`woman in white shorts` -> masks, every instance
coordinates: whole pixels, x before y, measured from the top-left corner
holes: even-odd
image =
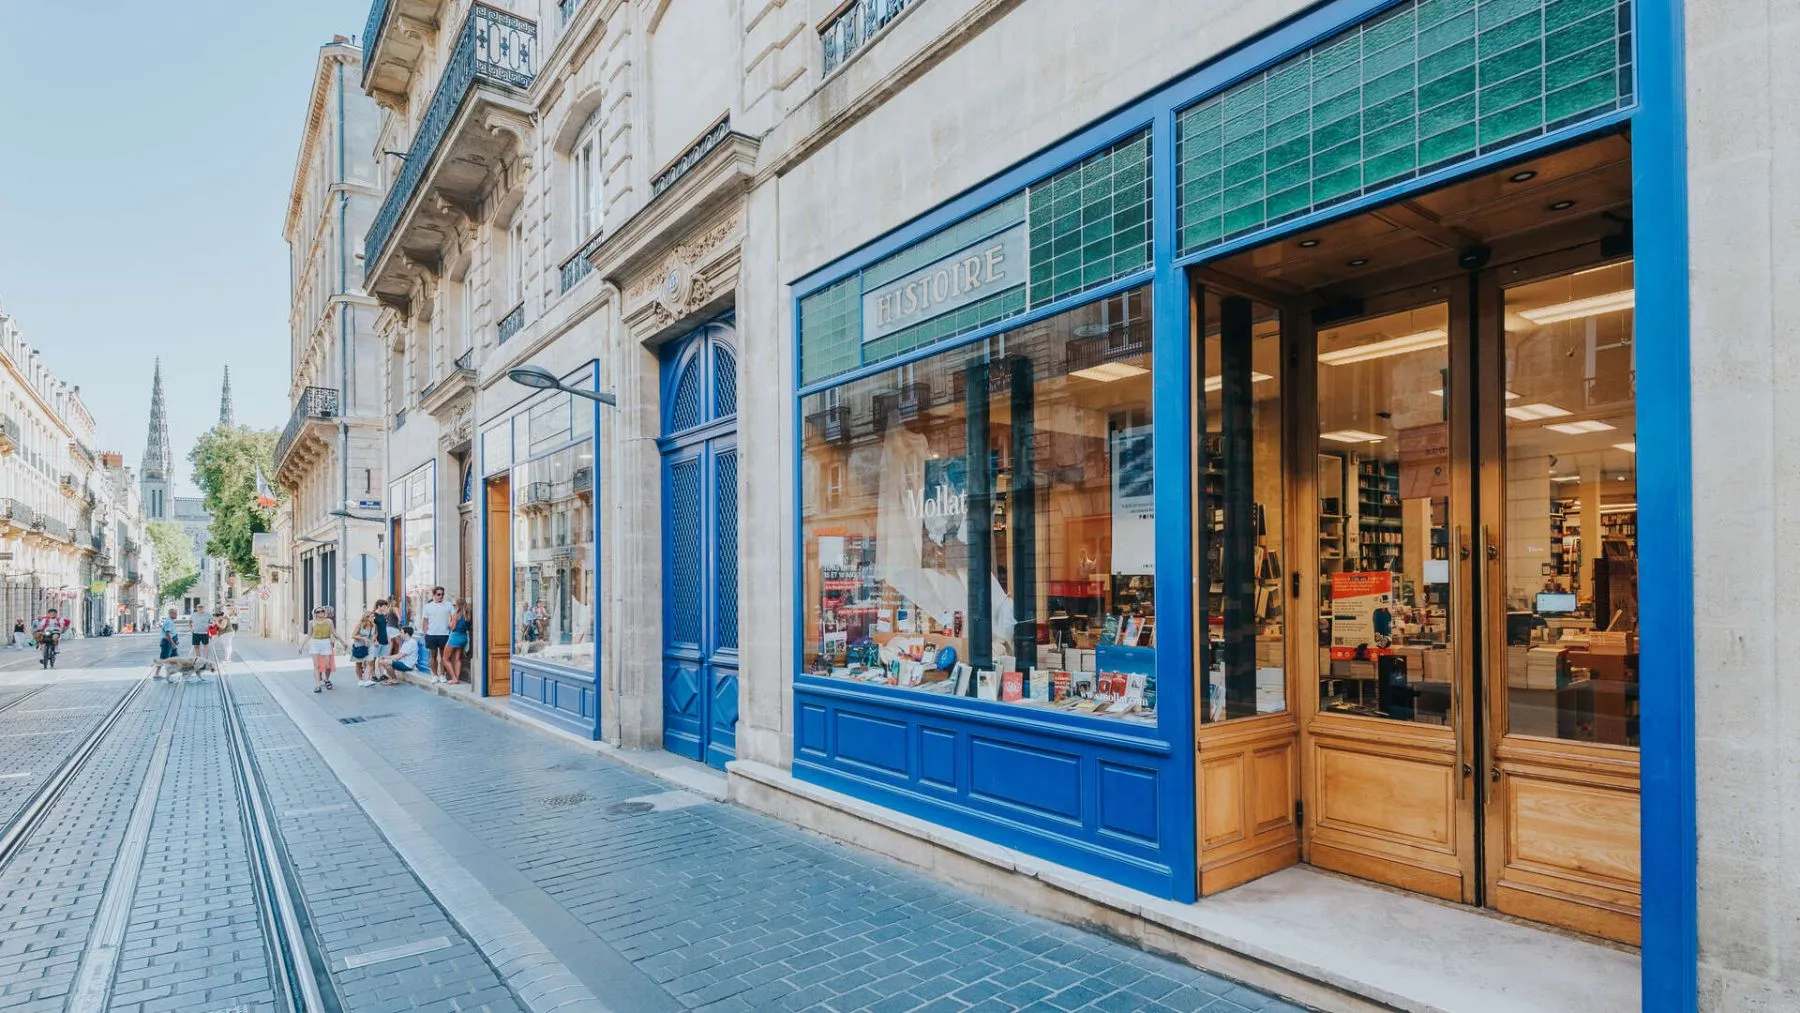
[[[334,664],[335,650],[339,642],[333,625],[324,607],[315,608],[301,650],[312,658],[315,672],[315,693],[333,688],[330,677]]]

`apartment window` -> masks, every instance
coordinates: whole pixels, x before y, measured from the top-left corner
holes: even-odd
[[[473,347],[473,323],[475,302],[473,278],[466,274],[459,286],[460,290],[458,350],[459,355]]]
[[[575,233],[574,242],[582,243],[598,228],[602,218],[602,208],[599,123],[597,112],[584,130],[574,152],[572,205],[574,212]]]
[[[524,302],[525,274],[525,225],[522,220],[514,223],[509,231],[508,250],[508,273],[507,278],[509,305],[516,306]]]

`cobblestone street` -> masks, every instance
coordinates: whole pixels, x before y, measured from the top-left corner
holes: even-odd
[[[1297,1008],[1226,980],[1104,938],[982,902],[885,860],[683,789],[521,726],[412,688],[358,688],[347,673],[332,693],[311,695],[305,664],[279,645],[245,640],[225,679],[172,684],[143,680],[147,638],[72,642],[53,674],[0,655],[0,806],[8,823],[0,844],[0,1009],[158,1011],[278,1010],[612,1010],[616,1011],[895,1010],[1293,1011]]]

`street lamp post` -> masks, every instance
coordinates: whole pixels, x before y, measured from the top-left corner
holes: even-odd
[[[542,367],[533,365],[521,365],[508,371],[507,376],[512,381],[526,387],[541,390],[554,390],[591,400],[607,406],[616,407],[618,402],[612,393],[580,389],[566,385],[554,374]]]

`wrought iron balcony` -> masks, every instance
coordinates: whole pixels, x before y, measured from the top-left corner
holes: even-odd
[[[536,24],[479,3],[473,5],[459,32],[438,87],[424,113],[405,160],[365,238],[365,278],[376,279],[402,220],[421,198],[427,174],[442,171],[445,152],[439,150],[471,94],[482,84],[512,89],[528,89],[535,75],[537,56]],[[443,181],[450,187],[470,190],[469,194],[451,193],[452,199],[477,200],[488,167],[477,163],[490,157],[490,152],[469,152],[482,157],[460,174],[469,178]],[[483,129],[484,144],[495,143],[491,131]]]
[[[9,415],[0,414],[0,455],[13,453],[18,449],[21,441],[21,430],[18,422]]]
[[[340,402],[338,389],[322,387],[307,387],[303,391],[293,410],[290,420],[276,446],[274,456],[275,467],[278,473],[283,469],[292,450],[313,424],[328,423],[339,416]]]
[[[470,348],[459,355],[454,361],[455,368],[459,370],[473,371],[475,367],[473,362],[475,349]]]
[[[98,459],[94,452],[82,441],[78,439],[71,439],[70,446],[75,455],[92,467],[98,465]]]
[[[557,0],[557,7],[559,14],[559,26],[566,26],[583,5],[584,0]]]
[[[59,488],[64,495],[73,498],[79,498],[83,490],[80,482],[73,473],[62,473],[59,478]]]
[[[56,518],[40,515],[36,519],[32,525],[32,528],[58,540],[67,542],[71,540],[71,532],[69,526]]]
[[[672,187],[696,165],[731,135],[729,111],[709,128],[679,157],[651,179],[650,199],[654,200]]]
[[[0,519],[6,520],[21,528],[30,527],[37,516],[35,510],[23,502],[12,498],[0,499]]]
[[[373,0],[363,34],[362,84],[366,92],[390,106],[403,107],[415,73],[420,69],[429,42],[438,30],[442,11],[448,6],[444,0]]]
[[[592,236],[583,246],[560,265],[559,272],[559,292],[567,293],[594,271],[590,257],[604,240],[606,234],[602,231]]]
[[[515,335],[525,325],[524,304],[522,302],[500,320],[497,329],[498,342],[502,344]]]
[[[829,74],[857,52],[907,8],[919,0],[854,0],[844,6],[820,28],[820,34],[824,57],[824,73]]]
[[[140,571],[134,570],[126,570],[124,573],[124,583],[127,585],[134,585],[140,583],[141,579]]]

